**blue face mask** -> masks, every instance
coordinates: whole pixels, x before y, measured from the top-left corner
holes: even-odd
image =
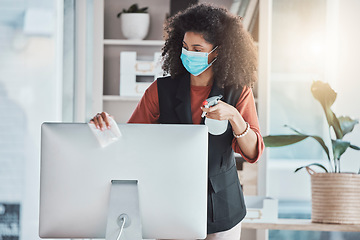
[[[213,51],[217,49],[217,45],[210,53],[202,52],[189,51],[183,48],[182,49],[181,59],[184,67],[185,67],[188,72],[195,76],[198,76],[210,67],[216,59],[216,57],[209,65],[208,62],[208,57]]]

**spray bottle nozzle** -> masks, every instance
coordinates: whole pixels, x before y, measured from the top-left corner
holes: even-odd
[[[220,95],[218,96],[214,96],[207,99],[203,102],[204,109],[205,108],[209,108],[218,104],[218,101],[224,96]],[[201,117],[203,118],[206,114],[207,113],[203,112]]]
[[[207,99],[203,102],[204,107],[211,107],[217,105],[219,100],[224,96],[220,95],[218,96],[214,96]]]

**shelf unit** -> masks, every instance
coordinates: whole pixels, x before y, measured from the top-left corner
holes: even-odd
[[[104,47],[107,46],[125,46],[123,47],[134,46],[138,47],[141,46],[146,47],[148,46],[161,47],[164,45],[165,41],[161,40],[137,40],[117,39],[104,39],[103,42]],[[123,101],[137,102],[142,98],[140,97],[135,97],[115,95],[103,95],[103,101],[107,101],[108,102],[112,101],[116,102]]]
[[[125,97],[117,95],[103,95],[103,101],[116,101],[114,102],[119,101],[135,101],[137,102],[142,98],[138,97]]]
[[[104,46],[111,45],[116,46],[163,46],[165,42],[166,41],[160,40],[135,40],[117,39],[104,39],[103,42]]]
[[[94,79],[93,86],[94,91],[93,108],[92,112],[99,112],[103,111],[110,112],[116,119],[120,123],[125,123],[131,115],[140,99],[140,97],[120,96],[120,52],[125,51],[133,51],[137,52],[140,60],[151,61],[154,52],[161,52],[161,49],[165,42],[163,39],[163,26],[166,15],[170,8],[170,1],[166,2],[162,0],[153,0],[149,2],[145,0],[139,0],[138,5],[150,5],[149,11],[150,17],[150,26],[148,35],[145,40],[126,40],[121,32],[120,21],[117,17],[118,12],[132,4],[131,0],[98,0],[94,6],[94,40],[94,49],[102,49],[94,57],[94,68],[98,73]]]

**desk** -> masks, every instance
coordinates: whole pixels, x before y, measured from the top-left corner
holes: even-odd
[[[269,229],[284,230],[307,231],[334,231],[339,232],[337,231],[348,232],[360,232],[360,225],[350,225],[330,224],[312,223],[310,219],[280,219],[270,222],[259,222],[248,220],[242,221],[242,228],[247,229]]]

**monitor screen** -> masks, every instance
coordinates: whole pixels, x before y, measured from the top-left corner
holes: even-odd
[[[207,208],[207,174],[208,134],[207,127],[203,125],[131,124],[117,124],[123,136],[116,141],[105,147],[101,147],[94,135],[86,123],[43,123],[41,130],[40,217],[40,228],[39,235],[43,238],[104,238],[106,230],[109,200],[111,185],[111,180],[137,180],[138,196],[141,223],[142,227],[142,237],[146,239],[193,238],[206,238]],[[125,195],[120,198],[132,197]]]

